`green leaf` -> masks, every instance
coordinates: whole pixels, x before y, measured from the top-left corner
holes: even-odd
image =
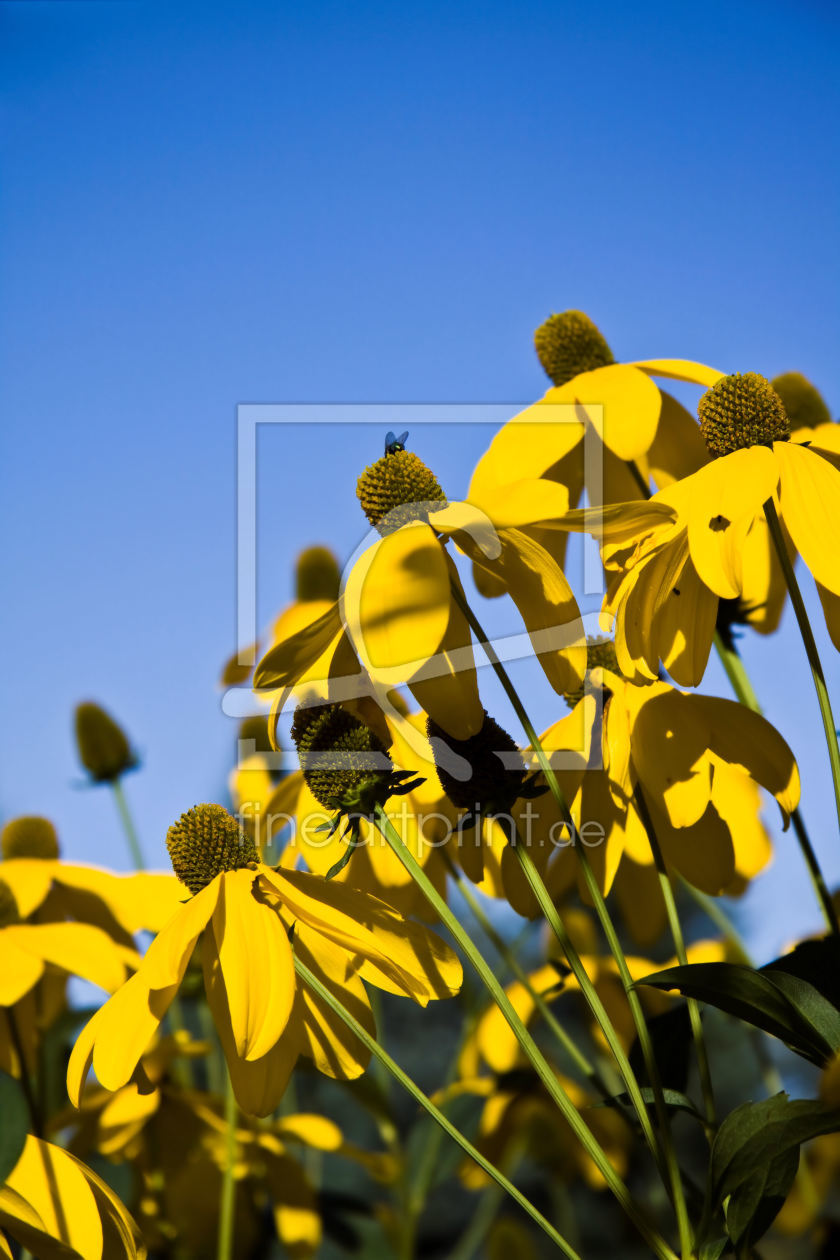
[[[741,964],[719,963],[703,963],[669,968],[644,978],[636,983],[668,990],[675,989],[684,995],[704,1002],[778,1037],[804,1058],[820,1067],[825,1065],[840,1045],[840,1027],[831,1014],[833,1007],[810,985],[803,981],[794,984],[791,977],[780,979],[779,969],[759,971]]]
[[[766,1232],[782,1205],[796,1175],[800,1144],[823,1134],[840,1131],[840,1109],[830,1108],[816,1100],[790,1100],[784,1092],[757,1103],[747,1103],[735,1109],[720,1126],[713,1145],[710,1164],[710,1193],[714,1206],[718,1207],[728,1198],[727,1227],[733,1242],[738,1249],[750,1247]]]
[[[822,939],[805,941],[796,946],[794,950],[761,968],[762,972],[769,973],[774,980],[778,971],[798,977],[812,985],[834,1007],[840,1011],[840,938],[831,935]]]
[[[662,1091],[666,1108],[671,1111],[683,1111],[705,1126],[706,1120],[689,1097],[679,1091],[667,1088]],[[619,1105],[625,1107],[630,1106],[630,1097],[626,1091],[620,1094],[612,1096],[592,1105],[592,1109],[610,1106],[614,1107]],[[640,1091],[643,1100],[648,1107],[653,1108],[655,1104],[654,1092],[650,1086],[644,1086]]]
[[[0,1186],[4,1183],[16,1165],[24,1147],[28,1133],[29,1116],[28,1109],[23,1092],[18,1082],[4,1072],[0,1072],[0,1115],[2,1119],[0,1126]]]
[[[699,1260],[719,1260],[719,1258],[724,1252],[729,1244],[729,1238],[725,1236],[705,1242],[701,1245],[699,1251]]]

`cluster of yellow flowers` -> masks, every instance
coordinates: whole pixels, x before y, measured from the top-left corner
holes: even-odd
[[[356,494],[375,535],[343,574],[330,550],[313,546],[298,560],[295,601],[278,616],[255,668],[234,657],[222,672],[224,685],[251,684],[265,708],[241,725],[227,803],[188,807],[165,836],[174,874],[146,872],[121,781],[138,762],[122,729],[95,703],[76,710],[78,752],[92,782],[112,787],[137,871],[127,876],[64,861],[53,824],[35,815],[6,823],[0,866],[0,1256],[82,1257],[387,1256],[567,1255],[748,1256],[767,1229],[798,1235],[801,1256],[813,1254],[831,1227],[831,1190],[840,1171],[840,1004],[838,915],[799,807],[798,763],[783,736],[763,716],[739,649],[740,628],[774,633],[789,597],[813,675],[840,815],[840,756],[826,678],[795,569],[798,557],[814,577],[831,643],[840,650],[840,432],[817,391],[800,375],[727,374],[685,359],[620,363],[587,315],[567,310],[539,327],[535,347],[552,387],[498,431],[456,500],[401,436],[388,433],[383,456],[360,473]],[[803,852],[827,932],[757,970],[719,898],[740,896],[772,858],[762,796],[773,797]],[[542,735],[475,612],[480,600],[510,598],[558,708]],[[574,531],[596,538],[605,577],[599,636],[588,637],[570,579],[566,542]],[[767,1034],[824,1071],[819,1098],[789,1100]],[[484,708],[475,653],[493,670],[522,729],[517,741]],[[699,691],[714,646],[735,698]],[[698,390],[697,419],[660,384],[671,379]],[[289,709],[297,769],[280,757],[278,722]],[[87,1012],[73,976],[111,995]]]

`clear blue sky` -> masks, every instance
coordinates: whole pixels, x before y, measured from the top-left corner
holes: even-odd
[[[5,452],[2,462],[6,581],[2,637],[5,732],[0,768],[0,812],[46,812],[58,822],[69,854],[123,866],[126,860],[107,792],[80,792],[69,721],[78,698],[97,697],[126,723],[146,763],[127,785],[150,857],[161,862],[166,825],[186,807],[221,794],[234,728],[220,713],[217,669],[234,644],[234,414],[239,401],[527,401],[545,388],[530,333],[551,310],[582,307],[598,321],[619,357],[687,355],[733,370],[804,370],[838,412],[838,13],[831,3],[650,4],[442,3],[42,3],[1,4],[2,156],[0,343]],[[307,541],[326,540],[346,555],[360,536],[352,482],[382,440],[350,429],[332,434],[317,476],[310,432],[261,445],[260,602],[265,616],[288,599],[292,557]],[[748,645],[762,680],[789,679],[794,698],[771,710],[802,760],[809,815],[832,878],[840,880],[840,845],[831,813],[816,707],[791,625],[776,641]],[[810,922],[807,889],[796,862],[780,862],[748,912],[761,948],[774,949],[782,928],[769,898],[787,894]],[[456,494],[487,434],[453,435],[441,476]]]

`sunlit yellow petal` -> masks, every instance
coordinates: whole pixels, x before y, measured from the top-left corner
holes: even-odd
[[[503,425],[476,466],[467,496],[469,501],[484,504],[495,487],[525,478],[540,478],[554,465],[566,456],[581,442],[585,429],[582,416],[576,411],[574,392],[567,386],[549,389],[544,397]]]
[[[522,1059],[522,1052],[514,1033],[498,1006],[492,1004],[481,1017],[475,1032],[478,1047],[483,1058],[493,1072],[502,1073],[512,1070]],[[527,1025],[536,1011],[536,1002],[532,994],[544,995],[549,1003],[564,985],[561,974],[553,964],[547,964],[528,975],[528,988],[520,980],[506,987],[506,995],[522,1021]]]
[[[335,1079],[349,1080],[357,1078],[365,1070],[371,1054],[341,1019],[330,1007],[301,983],[299,993],[304,1052],[312,1058],[318,1070]],[[368,996],[358,970],[358,961],[303,923],[296,928],[295,948],[301,960],[354,1017],[371,1036],[376,1036],[376,1028]]]
[[[25,950],[16,942],[13,929],[7,928],[0,932],[0,1006],[12,1006],[40,980],[44,970],[44,964],[38,956]]]
[[[642,696],[632,728],[632,749],[633,763],[649,802],[666,810],[673,827],[687,827],[697,822],[704,813],[711,799],[712,767],[707,752],[712,742],[711,719],[705,707],[691,704],[697,697],[684,695],[676,690],[657,690],[648,698]]]
[[[835,595],[840,595],[840,551],[836,544],[840,498],[840,472],[829,459],[806,447],[790,443],[776,442],[773,447],[781,475],[780,502],[781,513],[794,545],[816,580]]]
[[[764,502],[772,496],[778,480],[778,468],[772,452],[767,447],[750,447],[713,460],[692,476],[688,535],[693,563],[702,581],[721,598],[736,598],[741,592],[740,550],[753,519],[761,513]]]
[[[786,817],[798,805],[800,794],[799,771],[791,749],[776,729],[763,717],[735,701],[696,694],[686,698],[692,708],[701,713],[710,731],[710,749],[727,762],[740,767],[754,780],[775,796]]]
[[[103,1245],[102,1223],[95,1199],[78,1163],[62,1149],[30,1135],[18,1162],[7,1180],[7,1187],[22,1198],[37,1216],[48,1236],[62,1242],[84,1260],[101,1260]],[[33,1246],[34,1239],[19,1233],[22,1241],[40,1257],[49,1257],[49,1239],[42,1238]],[[4,1218],[3,1201],[0,1197],[0,1223],[9,1224]]]
[[[254,873],[246,870],[228,872],[221,876],[222,889],[213,913],[212,925],[227,996],[234,1044],[239,1057],[249,1060],[261,1059],[280,1038],[289,1018],[294,1000],[295,980],[293,958],[286,931],[278,914],[256,900],[252,892]]]
[[[287,1025],[284,1034],[263,1057],[253,1060],[246,1060],[237,1055],[230,1019],[227,995],[213,935],[209,932],[203,938],[202,961],[207,998],[229,1070],[234,1093],[239,1106],[249,1115],[265,1116],[274,1111],[282,1097],[303,1044],[297,1022],[294,1018]]]
[[[665,667],[676,682],[683,686],[696,686],[702,681],[714,639],[718,609],[718,598],[700,579],[692,561],[688,555],[666,599],[658,605],[652,630],[657,652]]]
[[[478,733],[484,721],[484,711],[479,695],[470,627],[456,600],[451,599],[446,630],[436,654],[421,666],[408,681],[413,696],[423,710],[456,739],[466,739]],[[445,555],[450,588],[464,596],[457,570],[450,557]]]
[[[402,683],[439,650],[448,626],[451,599],[448,568],[443,548],[428,524],[410,524],[378,541],[357,560],[347,580],[342,605],[346,625],[362,664],[381,681],[396,684]]]
[[[277,1125],[277,1132],[283,1138],[295,1139],[315,1149],[326,1151],[339,1150],[343,1140],[342,1133],[338,1125],[324,1116],[314,1113],[296,1113],[279,1118]]]
[[[24,925],[6,930],[14,933],[16,942],[29,953],[84,979],[110,992],[114,992],[126,979],[126,972],[120,954],[111,939],[100,929],[89,924],[68,922]]]
[[[556,482],[544,479],[530,478],[495,486],[482,500],[474,499],[483,510],[496,528],[525,526],[555,519],[565,515],[570,508],[568,488]],[[497,545],[496,556],[501,551]],[[496,558],[491,553],[487,559]]]
[[[646,453],[655,437],[661,402],[659,390],[647,374],[632,365],[614,364],[577,375],[569,384],[591,423],[603,441],[621,460],[632,460]]]
[[[151,944],[142,962],[141,969],[145,982],[152,990],[180,984],[198,938],[211,918],[221,891],[221,881],[218,877],[194,896],[188,898],[186,887],[183,891],[186,898]]]
[[[140,1059],[157,1032],[177,990],[177,986],[151,991],[140,974],[130,978],[109,1000],[95,1018],[97,1022],[94,1029],[93,1068],[103,1088],[113,1092],[128,1083]],[[79,1074],[80,1066],[73,1065],[73,1077]],[[83,1043],[83,1053],[86,1060],[87,1038]]]
[[[714,385],[724,374],[706,365],[690,361],[677,359],[659,359],[657,360],[638,361],[633,365],[651,375],[657,377],[675,379],[700,385],[708,388]]]

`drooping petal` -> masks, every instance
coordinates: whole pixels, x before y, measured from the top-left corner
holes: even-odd
[[[352,953],[360,954],[399,986],[402,991],[420,1001],[451,995],[459,990],[462,979],[461,965],[454,953],[432,932],[398,915],[376,898],[332,881],[328,882],[303,872],[262,870],[262,880],[277,892],[285,906],[304,923]]]
[[[292,1139],[299,1141],[312,1148],[323,1151],[335,1151],[340,1149],[343,1139],[342,1131],[335,1122],[317,1113],[294,1113],[280,1118],[277,1122],[276,1131],[283,1140]]]
[[[231,1024],[226,990],[213,933],[209,932],[204,935],[202,946],[202,961],[207,999],[225,1056],[235,1097],[240,1108],[249,1115],[266,1116],[275,1110],[283,1095],[302,1046],[302,1040],[299,1022],[295,1016],[289,1021],[283,1034],[268,1052],[259,1059],[247,1060],[237,1054]]]
[[[712,387],[724,374],[706,365],[681,359],[659,359],[634,362],[634,366],[653,376],[679,380],[704,386],[706,388]]]
[[[554,481],[545,479],[531,478],[510,482],[494,487],[482,498],[477,497],[470,501],[478,505],[496,528],[522,527],[556,519],[566,515],[570,508],[568,488]],[[501,548],[498,544],[495,549],[495,555],[484,552],[491,561],[500,553]]]
[[[704,814],[711,798],[712,766],[707,754],[712,742],[711,720],[705,708],[691,704],[696,698],[671,689],[657,688],[650,697],[640,696],[631,734],[633,763],[648,802],[667,813],[672,826],[677,828],[691,826]]]
[[[359,557],[349,575],[342,599],[342,611],[347,629],[363,666],[381,682],[396,685],[403,683],[439,651],[449,623],[451,598],[448,567],[444,550],[430,527],[425,524],[410,524],[381,539]]]
[[[739,766],[755,781],[776,797],[786,819],[799,802],[800,782],[798,767],[789,745],[768,720],[736,701],[696,694],[684,698],[699,713],[710,732],[710,748],[716,755],[732,765]]]
[[[535,652],[550,684],[558,694],[575,691],[582,684],[586,666],[585,636],[578,606],[565,575],[547,551],[528,534],[518,529],[501,529],[502,551],[499,561],[484,565],[501,578],[518,609],[527,629]],[[481,564],[480,557],[473,555],[474,562]]]
[[[253,893],[254,873],[248,870],[226,872],[220,877],[221,889],[212,918],[212,927],[227,995],[232,1033],[237,1055],[246,1060],[260,1059],[277,1043],[285,1028],[291,1013],[295,992],[294,964],[286,931],[277,912],[256,899]]]
[[[58,874],[62,864],[58,861],[33,858],[11,858],[2,861],[2,879],[12,891],[21,919],[27,919],[45,900],[51,888],[54,876]]]
[[[203,889],[180,905],[167,924],[152,942],[141,964],[141,974],[150,989],[161,989],[180,984],[198,938],[211,918],[221,892],[221,881],[218,876]]]
[[[109,1000],[94,1017],[92,1065],[102,1087],[113,1092],[126,1085],[131,1078],[141,1058],[157,1032],[177,991],[177,985],[151,991],[139,973],[127,981]],[[91,1032],[84,1030],[81,1035],[82,1047],[75,1063],[72,1057],[68,1075],[68,1091],[71,1074],[75,1078],[81,1077],[81,1069],[86,1060]]]
[[[718,597],[700,580],[690,556],[687,556],[675,582],[671,586],[665,599],[660,602],[654,615],[652,633],[660,659],[675,681],[682,686],[697,686],[702,681],[714,639],[719,604]]]
[[[18,1162],[5,1183],[8,1190],[23,1201],[29,1210],[15,1228],[14,1203],[8,1201],[5,1190],[0,1191],[0,1224],[9,1228],[32,1253],[47,1260],[54,1256],[77,1256],[85,1260],[101,1260],[103,1248],[103,1231],[98,1207],[89,1185],[77,1161],[61,1148],[29,1135]]]
[[[447,627],[435,654],[421,665],[408,681],[411,692],[421,708],[455,739],[467,739],[479,732],[485,716],[479,695],[470,627],[455,598],[450,598]],[[450,592],[456,592],[465,599],[458,572],[451,558],[444,553]]]
[[[338,605],[312,601],[293,605],[275,628],[275,642],[256,666],[253,685],[255,690],[270,690],[294,686],[305,673],[340,635],[342,628]]]
[[[732,837],[728,826],[710,802],[702,817],[690,827],[673,828],[665,812],[653,806],[650,811],[656,834],[667,866],[681,874],[688,882],[711,896],[718,896],[731,884],[735,871],[735,855]]]
[[[474,471],[467,497],[470,502],[485,504],[496,487],[525,478],[540,478],[554,465],[565,457],[582,441],[585,430],[582,416],[576,409],[574,392],[567,386],[548,389],[543,398],[508,421],[497,433]]]
[[[751,447],[717,458],[699,470],[682,486],[691,486],[688,533],[691,556],[699,577],[716,594],[724,598],[735,598],[741,594],[741,549],[754,518],[762,512],[764,502],[772,496],[778,480],[778,467],[772,451],[765,447]]]
[[[27,952],[88,981],[113,994],[126,979],[126,970],[119,951],[109,936],[99,928],[85,923],[64,922],[21,925],[7,930],[15,933],[15,939]]]
[[[15,940],[14,929],[7,928],[0,931],[0,1006],[12,1006],[36,985],[44,972],[44,964],[40,958],[22,948]]]
[[[648,454],[650,473],[658,489],[662,489],[689,476],[709,461],[709,455],[701,434],[698,422],[674,397],[665,391],[661,391],[662,407],[655,437]]]
[[[766,867],[772,856],[772,844],[760,818],[761,800],[759,788],[753,780],[739,768],[715,758],[712,800],[718,813],[728,827],[733,841],[736,877],[734,883],[727,888],[727,895],[737,895],[744,890],[746,884]]]
[[[304,1050],[312,1059],[319,1071],[335,1079],[348,1080],[357,1078],[366,1068],[370,1058],[370,1052],[332,1009],[301,982],[299,989],[300,1011]],[[298,923],[295,935],[295,950],[302,961],[372,1037],[376,1037],[376,1027],[368,996],[359,973],[359,961],[305,924]]]
[[[649,376],[635,366],[627,364],[613,364],[577,375],[569,384],[591,424],[603,441],[621,460],[632,460],[647,453],[655,437],[661,402],[659,390]]]
[[[838,516],[840,509],[840,472],[829,459],[823,457],[815,450],[792,443],[776,442],[774,450],[781,476],[780,507],[782,517],[796,548],[817,582],[835,595],[840,596],[840,550],[837,546]]]

